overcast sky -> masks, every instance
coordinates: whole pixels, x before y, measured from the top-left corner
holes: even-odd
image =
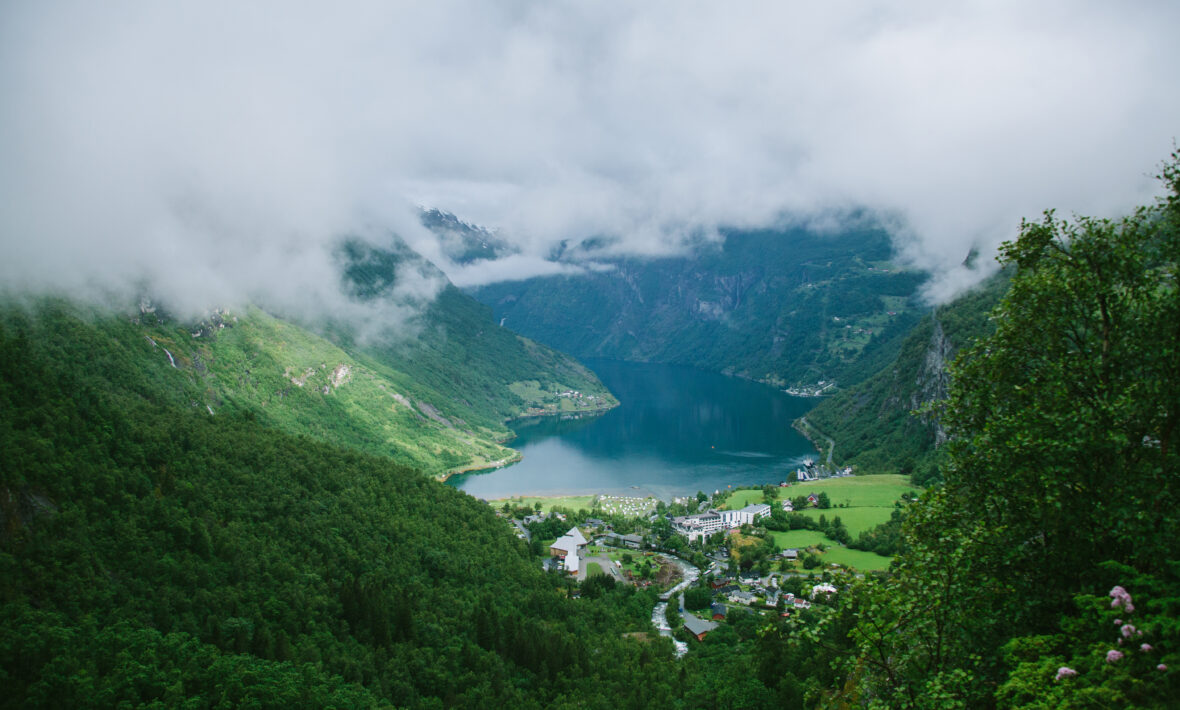
[[[960,277],[954,270],[974,244],[988,252],[1045,208],[1113,216],[1149,199],[1157,188],[1151,177],[1179,135],[1180,2],[640,2],[221,3],[4,2],[0,10],[0,282],[7,286],[99,290],[143,282],[163,296],[198,307],[263,296],[310,308],[331,301],[335,282],[326,247],[343,231],[376,237],[393,228],[429,253],[429,237],[415,224],[415,206],[437,207],[497,230],[522,250],[511,261],[467,272],[439,264],[463,284],[556,269],[541,258],[556,241],[598,235],[616,237],[619,251],[662,255],[721,226],[760,227],[867,208],[887,218],[903,257],[942,276],[932,293],[945,296]],[[437,284],[409,284],[426,297]]]

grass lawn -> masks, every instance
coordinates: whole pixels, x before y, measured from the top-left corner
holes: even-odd
[[[868,530],[882,523],[888,521],[894,509],[892,505],[888,507],[866,507],[832,508],[824,510],[814,509],[807,509],[799,513],[816,520],[823,514],[830,523],[835,517],[839,517],[846,527],[854,539],[863,531]]]
[[[780,549],[796,548],[801,549],[813,546],[821,543],[830,546],[836,544],[820,532],[811,530],[800,529],[786,532],[775,531],[770,533]]]
[[[763,490],[760,488],[756,489],[740,490],[733,492],[720,508],[721,509],[734,510],[742,508],[752,503],[763,503]],[[792,488],[785,488],[780,490],[780,501],[787,491],[792,491]]]
[[[887,569],[893,558],[880,556],[876,553],[836,546],[831,546],[820,557],[826,563],[836,563],[848,566],[861,571],[874,570],[882,570]]]
[[[587,572],[586,574],[587,578],[596,575],[601,575],[606,574],[602,568],[598,563],[594,562],[590,562],[587,566]]]
[[[887,569],[892,558],[880,556],[875,553],[842,547],[818,531],[806,530],[796,530],[787,532],[772,532],[776,543],[782,549],[793,548],[802,549],[823,543],[828,549],[820,557],[826,563],[837,563],[862,571]]]
[[[829,521],[838,515],[853,537],[890,519],[895,502],[907,491],[917,493],[921,490],[910,486],[906,476],[891,474],[842,478],[796,484],[787,489],[791,498],[813,493],[826,492],[834,507],[824,510],[808,508],[797,512],[814,519],[824,514]],[[835,507],[847,503],[847,508]]]
[[[910,485],[908,476],[893,474],[857,476],[794,484],[780,493],[780,500],[785,496],[793,498],[823,491],[827,492],[833,506],[846,503],[851,507],[881,507],[892,508],[893,502],[899,499],[905,491],[920,493],[921,490]]]
[[[579,495],[575,496],[545,497],[516,497],[504,499],[497,499],[488,501],[493,508],[501,508],[506,500],[514,507],[523,506],[534,507],[535,503],[540,502],[542,510],[547,512],[559,507],[574,511],[581,509],[590,509],[597,495]]]

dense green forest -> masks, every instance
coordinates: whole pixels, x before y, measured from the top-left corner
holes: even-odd
[[[267,428],[249,413],[216,416],[190,404],[188,379],[157,359],[148,359],[66,305],[52,303],[4,313],[0,329],[0,554],[4,631],[0,639],[1,706],[10,707],[108,707],[116,704],[196,707],[565,706],[669,705],[686,689],[667,682],[678,677],[667,641],[625,639],[623,632],[650,630],[651,597],[628,588],[609,589],[597,599],[571,600],[564,580],[547,576],[489,508],[470,497],[381,459]]]
[[[248,409],[208,412],[203,383],[162,357],[126,316],[102,315],[66,302],[41,301],[3,309],[0,328],[0,596],[4,622],[0,643],[0,707],[538,707],[674,707],[767,708],[793,705],[833,680],[825,658],[808,647],[781,647],[761,641],[762,617],[736,618],[687,658],[677,661],[670,642],[653,634],[650,618],[655,594],[601,581],[584,586],[581,598],[573,598],[574,582],[542,572],[539,561],[487,505],[385,458],[282,431]]]
[[[1009,283],[1009,272],[1000,272],[949,304],[935,308],[907,334],[894,360],[879,367],[875,374],[824,399],[806,415],[806,424],[800,428],[822,445],[821,435],[836,441],[833,460],[840,465],[850,464],[867,473],[898,472],[913,475],[915,484],[924,485],[938,480],[938,446],[946,436],[933,412],[915,416],[916,412],[947,397],[949,364],[959,349],[988,334],[992,327],[989,315],[1006,291]]]
[[[659,259],[605,258],[608,269],[495,284],[472,290],[474,296],[492,307],[496,318],[527,336],[575,356],[682,364],[757,380],[784,387],[836,382],[841,386],[861,380],[894,357],[903,337],[922,315],[915,296],[926,274],[893,265],[891,242],[884,230],[864,227],[829,235],[804,229],[726,232],[723,244],[700,244],[685,256]],[[586,259],[594,255],[570,248]]]

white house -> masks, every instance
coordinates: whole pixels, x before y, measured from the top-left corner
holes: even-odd
[[[556,540],[550,547],[551,555],[564,561],[564,571],[578,573],[580,564],[580,556],[588,542],[575,525],[566,534]]]

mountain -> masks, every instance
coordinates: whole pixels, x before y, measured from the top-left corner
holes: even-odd
[[[548,575],[487,505],[390,460],[324,441],[335,436],[294,436],[271,414],[339,371],[327,366],[289,394],[251,410],[243,398],[209,412],[231,367],[222,361],[228,351],[253,357],[235,369],[265,393],[285,374],[260,375],[288,363],[328,358],[329,350],[296,355],[288,350],[308,341],[296,338],[255,352],[262,339],[297,336],[291,327],[252,311],[200,338],[170,325],[147,326],[57,301],[0,309],[0,677],[4,688],[0,707],[580,707],[585,686],[635,707],[671,705],[672,644],[656,639],[639,642],[624,634],[649,631],[654,594],[603,584],[593,599],[571,600],[564,580]],[[342,401],[365,382],[381,383],[362,363],[348,381],[328,382],[323,403]],[[166,332],[184,343],[149,342]]]
[[[887,362],[895,353],[905,332],[921,317],[914,296],[926,275],[892,264],[890,237],[881,229],[860,228],[829,235],[803,229],[729,232],[721,243],[700,243],[683,256],[655,259],[594,257],[597,267],[575,275],[550,276],[483,286],[469,292],[493,309],[494,318],[532,339],[576,356],[681,364],[810,391],[846,385],[867,376],[866,361]],[[577,252],[584,261],[604,245],[588,242],[555,253],[559,260]]]
[[[438,237],[442,252],[456,264],[468,264],[483,260],[491,260],[513,253],[513,248],[491,230],[462,220],[452,213],[434,209],[423,209],[420,215],[421,224]]]
[[[912,473],[918,484],[937,478],[936,452],[945,435],[934,413],[917,415],[913,412],[946,397],[949,383],[948,367],[958,351],[992,330],[989,315],[1007,291],[1010,276],[1001,272],[949,304],[932,309],[905,337],[895,359],[876,373],[822,401],[800,421],[799,428],[826,452],[828,440],[834,441],[833,459],[836,463],[857,465],[863,471]]]
[[[590,371],[573,359],[496,325],[485,307],[451,286],[437,269],[394,239],[385,248],[345,241],[339,251],[342,284],[355,301],[373,303],[389,297],[408,269],[445,283],[440,292],[393,333],[367,334],[346,320],[305,324],[296,317],[251,306],[238,311],[216,310],[198,324],[182,322],[146,302],[130,319],[91,314],[97,326],[146,358],[164,362],[185,375],[192,406],[218,413],[250,412],[268,425],[378,455],[434,475],[505,465],[519,455],[501,444],[514,434],[505,422],[522,416],[601,411],[618,403]],[[578,391],[579,398],[557,396],[566,391]]]

